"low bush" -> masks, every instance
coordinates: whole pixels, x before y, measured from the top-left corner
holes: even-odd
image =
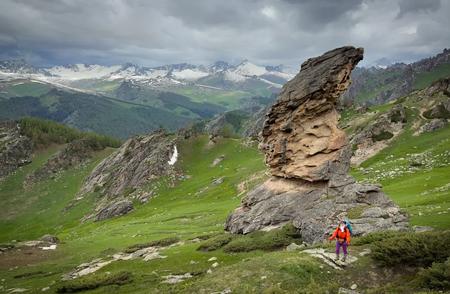
[[[181,240],[177,237],[170,237],[166,238],[152,241],[145,243],[141,243],[132,245],[125,249],[126,254],[127,253],[132,253],[138,250],[149,247],[164,247],[178,242]]]
[[[230,234],[222,234],[217,236],[216,236],[206,240],[197,248],[197,250],[202,251],[213,251],[218,249],[226,245],[227,244],[235,238],[235,236]]]
[[[371,244],[378,241],[382,241],[391,238],[401,236],[407,233],[402,232],[394,231],[393,231],[379,231],[381,232],[376,232],[370,233],[364,236],[358,237],[353,238],[352,243],[354,245],[358,246],[367,244]]]
[[[301,241],[301,236],[298,231],[293,225],[289,224],[280,229],[267,232],[260,231],[247,234],[247,235],[240,236],[234,239],[226,245],[224,246],[223,250],[226,252],[246,252],[255,250],[259,250],[270,251],[278,249],[285,247],[291,243],[295,241]]]
[[[108,274],[100,274],[92,275],[85,277],[78,278],[74,280],[62,282],[57,286],[56,293],[71,293],[78,292],[95,289],[103,286],[112,285],[122,285],[127,284],[132,282],[132,274],[129,272],[118,272],[120,273]]]
[[[424,288],[436,290],[443,290],[445,291],[450,290],[450,258],[443,263],[433,263],[431,267],[426,269],[422,269],[418,274],[417,280],[421,288]]]
[[[438,231],[434,232],[412,233],[402,234],[398,236],[377,241],[372,246],[372,258],[382,265],[389,266],[403,265],[414,266],[431,266],[433,262],[444,262],[450,255],[450,231]]]
[[[394,136],[393,135],[391,132],[386,131],[382,131],[382,132],[378,134],[374,134],[372,137],[373,140],[376,141],[382,141],[390,139]]]

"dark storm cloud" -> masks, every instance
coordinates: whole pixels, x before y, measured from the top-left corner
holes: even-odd
[[[438,52],[450,45],[449,1],[423,0],[349,0],[343,1],[327,0],[225,0],[154,0],[150,1],[138,0],[58,0],[3,0],[0,4],[0,58],[11,57],[20,55],[36,63],[45,64],[55,64],[76,62],[109,64],[130,61],[148,65],[182,62],[199,63],[209,63],[219,59],[236,62],[244,58],[263,64],[289,64],[297,66],[305,59],[335,47],[350,44],[366,48],[365,64],[384,57],[394,60],[409,61]]]

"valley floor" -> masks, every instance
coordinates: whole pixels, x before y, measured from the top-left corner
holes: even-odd
[[[174,245],[160,249],[159,254],[166,257],[145,261],[141,258],[114,261],[92,274],[76,280],[83,286],[95,285],[87,293],[215,293],[336,293],[342,288],[374,293],[412,291],[408,284],[418,271],[412,268],[388,268],[377,265],[368,254],[371,245],[360,241],[351,246],[351,255],[359,259],[344,270],[332,267],[303,251],[270,251],[258,250],[230,253],[221,248],[211,251],[198,250],[199,246],[210,239],[223,234],[223,225],[228,214],[237,206],[245,192],[265,178],[263,160],[255,145],[249,145],[238,139],[222,139],[211,148],[207,143],[208,139],[204,136],[186,141],[179,149],[179,164],[186,174],[173,188],[163,179],[159,181],[157,195],[145,204],[136,204],[133,212],[125,216],[106,221],[80,223],[79,219],[91,209],[97,195],[93,194],[76,203],[72,209],[63,210],[73,200],[83,180],[98,162],[113,150],[108,149],[98,153],[89,164],[63,173],[57,178],[38,183],[31,188],[24,188],[22,183],[27,174],[38,167],[61,146],[55,146],[39,153],[30,165],[23,167],[0,184],[0,199],[2,206],[0,217],[0,243],[14,245],[22,241],[39,239],[43,234],[56,234],[61,241],[55,250],[44,250],[37,248],[13,249],[0,254],[0,292],[11,293],[26,289],[28,293],[42,293],[69,290],[78,286],[61,282],[62,276],[71,272],[79,265],[96,259],[111,260],[116,253],[123,252],[131,246],[175,237]],[[412,225],[423,225],[441,229],[450,229],[449,159],[450,145],[450,126],[432,135],[414,137],[407,133],[391,146],[353,171],[359,180],[376,180],[382,183],[386,192],[411,215]],[[408,173],[402,172],[402,165],[406,169],[409,150],[429,155],[437,164],[431,168],[423,167]],[[170,274],[185,280],[179,283],[166,283]],[[225,159],[213,168],[212,162],[223,154]],[[333,253],[333,244],[328,243],[320,246]]]

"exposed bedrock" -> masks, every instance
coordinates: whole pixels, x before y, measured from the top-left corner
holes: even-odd
[[[339,218],[348,216],[354,224],[355,234],[359,235],[383,229],[403,230],[408,227],[407,217],[381,190],[380,186],[357,183],[348,173],[351,156],[351,149],[346,134],[338,128],[339,115],[336,109],[336,105],[341,95],[349,87],[351,71],[363,57],[363,49],[348,46],[332,50],[319,57],[309,59],[303,63],[299,74],[284,86],[276,102],[268,112],[262,134],[261,148],[265,154],[265,160],[272,176],[264,183],[248,193],[241,204],[228,218],[225,226],[228,231],[245,234],[257,230],[269,229],[291,222],[300,230],[305,241],[312,243],[322,241],[336,225]]]

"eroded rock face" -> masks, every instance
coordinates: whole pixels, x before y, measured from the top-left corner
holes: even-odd
[[[363,49],[351,47],[342,47],[328,52],[321,56],[310,59],[303,64],[300,73],[284,86],[278,99],[269,112],[263,129],[261,146],[272,175],[266,182],[249,192],[243,200],[241,207],[237,208],[228,218],[225,227],[229,232],[245,234],[257,230],[267,230],[290,222],[301,231],[302,237],[308,243],[321,242],[336,226],[339,219],[345,216],[349,217],[354,224],[354,233],[360,235],[384,229],[402,230],[408,227],[407,218],[393,202],[388,199],[379,186],[357,183],[348,173],[352,151],[344,132],[338,128],[339,116],[335,107],[340,96],[350,84],[350,72],[362,58]],[[387,119],[402,123],[404,110],[397,107]]]
[[[163,132],[158,132],[144,136],[139,136],[132,138],[127,141],[115,152],[102,161],[93,171],[85,181],[81,189],[80,194],[96,191],[110,199],[119,198],[128,190],[138,188],[150,180],[169,174],[173,169],[168,163],[172,154],[175,144],[175,140]]]
[[[13,121],[0,122],[0,180],[13,172],[19,167],[31,162],[32,151],[33,147],[32,141],[28,137],[20,135],[20,128],[19,124]]]
[[[309,181],[328,180],[335,169],[330,169],[330,163],[340,162],[341,150],[347,143],[345,133],[337,127],[339,115],[336,110],[335,106],[339,98],[349,85],[351,71],[363,57],[363,48],[343,47],[328,52],[321,56],[310,59],[303,63],[300,73],[284,86],[276,102],[269,111],[263,130],[261,147],[265,153],[265,159],[273,175],[288,178],[296,178]]]
[[[141,188],[162,176],[169,176],[169,180],[177,174],[176,169],[169,162],[173,154],[176,138],[161,131],[147,135],[134,137],[125,142],[118,150],[103,160],[86,179],[78,195],[78,199],[91,192],[96,192],[100,194],[95,211],[92,215],[86,216],[84,220],[90,219],[101,220],[111,217],[125,214],[132,210],[133,207],[130,199],[136,199],[146,203],[153,193],[142,189]]]

